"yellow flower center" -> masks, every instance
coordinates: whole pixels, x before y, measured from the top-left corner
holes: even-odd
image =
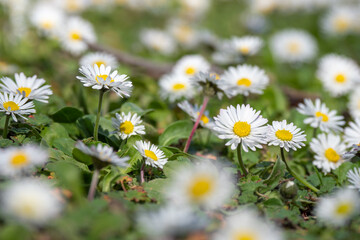
[[[212,191],[214,187],[214,183],[212,179],[208,176],[197,176],[192,182],[189,189],[189,193],[192,199],[193,200],[197,201],[202,199],[208,195]]]
[[[251,86],[252,83],[250,82],[252,81],[247,78],[242,78],[238,80],[237,83],[238,86],[244,86],[248,87]]]
[[[335,81],[338,83],[343,83],[347,81],[345,80],[347,80],[345,75],[343,74],[339,74],[335,77]]]
[[[353,204],[350,202],[345,202],[338,204],[338,206],[336,208],[336,212],[338,215],[345,216],[349,215],[352,212],[353,208]]]
[[[318,111],[318,112],[315,113],[315,115],[317,118],[322,117],[322,121],[324,122],[328,122],[329,119],[327,115]]]
[[[10,162],[13,167],[21,167],[25,165],[27,165],[28,161],[28,158],[25,153],[21,152],[17,152],[19,153],[14,154],[11,158]]]
[[[105,62],[103,61],[98,61],[94,62],[93,66],[95,63],[99,68],[101,65],[105,65]]]
[[[192,29],[188,26],[185,25],[181,26],[175,34],[177,39],[181,42],[186,42],[188,40],[192,33]]]
[[[220,76],[216,73],[210,73],[211,78],[212,77],[215,76],[215,80],[219,80],[220,78]]]
[[[68,10],[72,11],[76,11],[80,8],[80,4],[77,3],[79,2],[72,0],[67,0],[66,2],[66,6]]]
[[[188,67],[185,71],[186,74],[189,75],[194,75],[196,71],[196,69],[192,67]]]
[[[69,34],[71,35],[70,36],[71,40],[76,41],[77,41],[81,40],[81,36],[79,32],[73,32]]]
[[[7,111],[10,107],[10,111],[16,111],[20,109],[19,105],[16,103],[12,101],[8,101],[8,102],[3,103],[3,106]]]
[[[45,21],[41,23],[42,28],[47,29],[48,30],[53,28],[53,23],[49,21]]]
[[[237,233],[235,234],[233,239],[236,240],[255,240],[257,239],[255,235],[253,234],[255,233],[247,232],[239,232],[241,233]]]
[[[132,133],[134,129],[134,124],[133,126],[132,122],[128,121],[123,121],[125,122],[121,123],[120,127],[120,131],[123,133],[128,134]]]
[[[18,215],[28,218],[31,218],[36,217],[37,213],[36,209],[33,204],[35,199],[27,199],[27,201],[22,203],[23,204],[19,205],[17,209],[14,210],[18,213]]]
[[[209,122],[209,118],[204,115],[201,117],[201,121],[205,124],[207,124]]]
[[[106,81],[109,76],[105,74],[101,75],[97,75],[95,79],[98,83],[100,83],[99,80],[100,77],[100,80]],[[113,78],[112,80],[111,78],[110,83],[114,82]]]
[[[349,27],[350,24],[348,20],[342,17],[340,17],[336,19],[334,23],[334,26],[336,30],[342,32],[342,31],[346,31]]]
[[[247,55],[248,54],[250,50],[248,46],[241,46],[239,49],[239,50],[242,54]]]
[[[325,152],[325,156],[328,160],[329,161],[335,163],[339,161],[340,159],[340,155],[332,148],[328,148]]]
[[[291,53],[298,53],[300,49],[300,46],[298,42],[291,42],[290,44],[289,42],[288,49],[290,52]]]
[[[18,87],[18,91],[22,94],[24,91],[25,93],[25,97],[28,97],[32,90],[31,89],[31,88],[24,87],[20,87],[19,89]]]
[[[293,134],[289,131],[284,129],[282,130],[277,130],[275,134],[277,138],[283,141],[291,141],[293,138]]]
[[[245,137],[249,135],[251,131],[251,125],[246,122],[243,122],[239,121],[234,124],[233,130],[236,135],[240,137]]]
[[[173,85],[173,90],[177,91],[180,90],[184,89],[185,87],[185,85],[180,83],[177,83]]]
[[[146,157],[148,157],[155,161],[159,160],[158,159],[158,158],[154,152],[149,150],[145,150],[144,152]]]

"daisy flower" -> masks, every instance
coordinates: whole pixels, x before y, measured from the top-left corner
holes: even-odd
[[[266,88],[269,82],[269,79],[264,70],[263,70],[258,67],[245,64],[243,65],[239,65],[236,67],[230,67],[225,71],[221,77],[224,81],[224,88],[231,96],[235,96],[239,94],[247,96],[251,93],[254,94],[262,94],[264,89]]]
[[[263,41],[261,38],[254,36],[245,36],[243,37],[233,37],[230,42],[231,46],[231,50],[237,52],[242,55],[245,56],[251,56],[255,55],[260,51],[263,46]]]
[[[167,33],[161,30],[157,29],[143,29],[140,33],[140,39],[141,43],[149,49],[158,52],[165,55],[169,55],[173,53],[176,49],[176,44],[173,38]]]
[[[348,180],[351,184],[349,187],[353,189],[356,189],[360,191],[360,168],[356,168],[349,170],[347,174]]]
[[[200,72],[206,72],[211,69],[210,68],[210,64],[206,61],[206,59],[199,55],[189,55],[182,57],[175,65],[172,71],[176,74],[183,75],[189,77],[191,77]]]
[[[225,219],[226,223],[223,228],[218,231],[212,238],[214,240],[249,240],[280,240],[284,239],[282,232],[273,224],[260,217],[256,211],[252,209],[242,209],[234,214],[229,216]]]
[[[206,221],[198,216],[191,208],[185,207],[180,208],[174,205],[168,205],[163,207],[156,211],[144,212],[140,212],[137,217],[137,222],[139,226],[150,239],[167,239],[172,238],[169,236],[179,237],[194,231],[199,230],[205,226]],[[156,226],[153,224],[156,220]]]
[[[360,118],[356,118],[354,122],[349,122],[349,126],[345,128],[344,133],[344,140],[347,144],[349,146],[355,145],[359,145],[360,143]]]
[[[70,17],[67,21],[61,32],[59,37],[61,41],[63,48],[73,54],[78,55],[82,53],[88,49],[86,41],[91,43],[96,41],[96,36],[92,26],[90,23],[79,17]]]
[[[167,30],[173,38],[177,41],[179,45],[184,47],[185,48],[190,49],[194,48],[198,45],[199,41],[198,34],[196,30],[187,22],[183,20],[179,19],[171,19],[168,24],[167,29]]]
[[[327,34],[335,36],[344,35],[348,33],[353,31],[355,26],[357,23],[358,15],[357,10],[359,9],[355,8],[346,6],[337,5],[336,7],[331,8],[329,12],[322,18],[320,23],[323,31]]]
[[[230,95],[229,91],[224,89],[225,81],[216,73],[204,72],[200,72],[191,78],[191,83],[197,88],[198,88],[202,89],[203,93],[208,96],[218,95],[216,96],[220,99],[221,99],[224,93],[228,96]]]
[[[349,160],[350,160],[356,156],[360,156],[360,145],[353,144],[351,149],[343,154],[343,158]]]
[[[202,16],[206,13],[209,8],[211,4],[211,0],[199,0],[195,1],[191,0],[181,0],[179,1],[181,9],[181,13],[191,18],[198,18]]]
[[[74,14],[72,13],[78,13],[86,9],[89,5],[89,0],[55,0],[55,4],[57,4],[57,6],[61,8],[68,13]]]
[[[22,223],[39,226],[48,224],[59,215],[62,209],[62,204],[60,200],[60,196],[56,195],[54,189],[44,182],[34,179],[24,179],[11,183],[2,193],[2,209],[4,213],[14,218]]]
[[[315,212],[318,219],[322,222],[328,225],[339,226],[344,226],[351,218],[353,216],[359,213],[360,208],[359,197],[358,193],[352,189],[340,189],[334,194],[327,197],[320,198],[320,199],[316,206]]]
[[[128,157],[119,157],[116,152],[114,152],[113,148],[107,146],[100,143],[95,146],[96,145],[91,145],[90,147],[86,146],[83,142],[79,141],[78,140],[75,147],[77,148],[84,153],[94,158],[94,159],[99,161],[100,162],[95,162],[96,165],[110,164],[121,167],[127,167],[128,165],[127,161],[131,158]]]
[[[49,96],[53,94],[52,90],[50,89],[51,85],[44,85],[46,80],[39,78],[35,75],[31,77],[26,77],[23,72],[19,74],[15,73],[15,82],[11,79],[7,77],[2,78],[1,81],[0,86],[4,92],[11,93],[15,95],[19,94],[28,99],[35,100],[46,103],[48,102]]]
[[[334,54],[330,54],[321,58],[316,75],[318,79],[320,79],[324,87],[331,95],[335,97],[344,95],[350,92],[354,87],[355,83],[360,81],[360,70],[358,66],[352,59],[342,56]]]
[[[178,103],[178,107],[188,114],[191,117],[192,121],[196,122],[200,112],[201,106],[194,106],[190,104],[187,100]],[[213,121],[209,116],[209,112],[207,111],[205,111],[200,120],[200,125],[203,127],[213,130],[213,129],[215,125]]]
[[[144,135],[145,133],[145,129],[144,125],[141,124],[142,122],[141,118],[135,113],[133,114],[129,112],[127,115],[123,112],[121,112],[121,114],[116,113],[116,118],[112,118],[113,127],[117,130],[115,131],[123,140],[133,135]]]
[[[11,177],[18,176],[24,173],[28,173],[35,169],[34,168],[38,166],[42,166],[48,159],[48,152],[39,147],[34,145],[25,145],[21,147],[9,147],[4,149],[0,149],[0,174],[4,176]]]
[[[335,135],[331,134],[325,135],[327,134],[319,134],[317,138],[313,138],[309,145],[311,149],[315,155],[315,159],[313,162],[314,165],[322,170],[326,174],[339,167],[345,160],[342,156],[346,151],[346,146],[341,140],[340,136]]]
[[[334,110],[330,110],[326,107],[325,103],[321,103],[320,99],[315,99],[315,104],[309,99],[305,99],[303,103],[299,104],[297,111],[302,114],[309,117],[304,120],[304,123],[309,125],[314,128],[320,128],[321,131],[328,132],[332,131],[336,132],[340,132],[342,129],[342,127],[345,123],[343,116],[336,116],[337,112]]]
[[[234,192],[234,186],[231,180],[226,173],[220,171],[213,165],[207,162],[203,162],[198,165],[191,165],[177,169],[172,176],[171,182],[165,192],[169,200],[179,206],[201,206],[211,210],[221,206],[223,204],[231,197]]]
[[[85,76],[76,76],[82,82],[85,87],[91,87],[98,90],[112,90],[121,97],[126,96],[124,97],[129,97],[131,93],[132,89],[132,85],[131,81],[126,80],[129,78],[126,74],[119,75],[117,70],[111,72],[111,67],[109,66],[101,65],[99,68],[96,64],[92,66],[88,65],[89,66],[80,66],[79,71]]]
[[[302,147],[306,145],[302,142],[306,142],[306,136],[303,131],[292,123],[287,124],[287,123],[286,119],[282,121],[274,121],[273,120],[272,125],[268,125],[267,138],[268,144],[270,145],[279,146],[289,152],[290,149],[296,150],[301,148]]]
[[[349,110],[351,115],[354,119],[356,118],[360,118],[360,87],[357,87],[350,95],[348,105]]]
[[[287,29],[281,31],[277,33],[271,38],[270,43],[270,48],[272,53],[276,60],[280,62],[291,63],[299,63],[308,62],[312,60],[316,56],[317,52],[317,45],[315,39],[308,33],[302,30],[294,29]]]
[[[227,109],[221,109],[220,114],[216,117],[214,117],[215,121],[215,125],[214,130],[218,132],[218,137],[221,139],[231,139],[226,143],[226,147],[230,145],[232,150],[235,150],[240,142],[245,152],[248,152],[249,147],[253,152],[258,148],[262,148],[261,144],[266,144],[266,137],[267,126],[263,126],[269,121],[260,115],[261,112],[255,110],[248,105],[239,105],[239,103],[236,107],[232,106],[227,107]]]
[[[16,115],[21,117],[22,118],[26,119],[23,115],[28,115],[36,112],[34,108],[34,104],[26,98],[23,98],[23,96],[19,94],[15,95],[11,94],[13,93],[8,93],[4,92],[6,93],[0,93],[0,112],[4,112],[8,115],[11,115],[14,121],[17,122],[17,120]]]
[[[49,36],[53,36],[57,34],[61,26],[63,26],[64,19],[64,15],[63,11],[54,5],[46,2],[41,2],[36,4],[33,8],[30,13],[30,20],[35,27],[43,34]]]
[[[165,164],[166,164],[168,160],[165,155],[163,151],[160,150],[157,146],[150,143],[151,142],[140,141],[136,141],[134,147],[145,159],[145,163],[153,167],[157,167],[162,169]]]
[[[103,52],[95,52],[93,53],[89,53],[85,55],[79,60],[80,66],[86,66],[91,65],[89,66],[94,66],[95,64],[100,68],[101,65],[109,66],[112,68],[116,68],[118,67],[118,63],[116,59],[113,55]]]
[[[165,99],[169,99],[170,102],[173,102],[182,98],[189,99],[193,98],[194,97],[196,93],[196,89],[192,86],[190,78],[187,77],[181,74],[167,74],[169,75],[165,75],[161,78],[159,82],[160,90],[160,96]]]
[[[248,3],[251,11],[260,15],[264,15],[272,13],[277,7],[279,3],[278,4],[278,0],[265,0],[267,1],[261,0],[249,0]]]

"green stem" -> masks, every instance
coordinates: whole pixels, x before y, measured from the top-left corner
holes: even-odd
[[[98,131],[100,118],[101,112],[102,103],[103,99],[103,96],[105,92],[104,90],[100,90],[99,96],[98,109],[96,119],[94,131],[94,140],[97,141],[98,141]]]
[[[304,185],[316,193],[320,191],[319,190],[311,184],[305,180],[305,179],[294,172],[292,170],[289,166],[285,158],[284,153],[284,149],[282,148],[280,148],[281,156],[282,159],[285,164],[288,171],[292,176]]]
[[[95,195],[96,189],[98,182],[100,174],[100,170],[101,169],[95,168],[92,178],[91,184],[89,189],[88,196],[88,200],[91,201],[93,200]]]
[[[317,128],[314,128],[313,132],[313,136],[311,137],[316,138],[317,132]]]
[[[244,165],[242,157],[242,143],[241,141],[238,145],[237,149],[237,153],[238,161],[244,175],[247,176],[248,173]]]
[[[10,119],[10,114],[8,115],[6,115],[5,125],[4,126],[3,135],[2,135],[4,139],[6,139],[8,134],[8,127]]]

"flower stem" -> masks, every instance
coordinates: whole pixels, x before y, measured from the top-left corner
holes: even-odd
[[[99,178],[100,173],[100,169],[96,168],[95,168],[92,178],[90,188],[88,194],[88,200],[91,201],[94,199],[95,193]]]
[[[247,176],[248,173],[244,165],[242,157],[242,143],[241,141],[238,145],[237,149],[237,153],[238,161],[244,175]]]
[[[313,134],[312,138],[316,138],[317,134],[317,128],[314,128],[313,133]]]
[[[97,141],[98,141],[98,131],[100,118],[101,112],[102,103],[103,99],[103,96],[105,92],[104,90],[100,90],[99,96],[98,109],[96,119],[94,131],[94,140]]]
[[[140,182],[141,186],[145,181],[144,174],[145,165],[145,161],[144,161],[141,167],[140,172]]]
[[[285,164],[288,171],[292,176],[304,185],[316,193],[320,191],[319,190],[311,184],[305,180],[305,179],[294,172],[292,171],[287,162],[284,155],[284,149],[282,148],[280,148],[281,156],[282,159]]]
[[[208,96],[204,96],[203,104],[195,123],[189,136],[186,143],[184,150],[185,154],[187,152],[189,148],[194,134],[200,122],[202,116],[205,111],[207,104],[209,100],[209,98]]]
[[[6,115],[5,123],[3,131],[3,135],[2,135],[4,139],[7,138],[8,132],[8,127],[10,119],[10,115]]]

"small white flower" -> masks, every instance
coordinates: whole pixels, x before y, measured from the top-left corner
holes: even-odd
[[[263,41],[261,38],[254,36],[246,36],[242,37],[233,37],[230,42],[231,46],[231,48],[230,46],[231,51],[235,51],[244,56],[251,56],[255,55],[260,51],[263,46]]]
[[[161,30],[155,29],[143,29],[140,33],[140,39],[141,43],[149,49],[155,51],[162,53],[160,54],[168,55],[172,54],[176,49],[176,44],[173,38],[167,33]]]
[[[134,147],[145,159],[145,163],[153,167],[158,167],[162,169],[165,164],[166,164],[168,160],[165,155],[163,151],[161,151],[156,145],[149,143],[151,142],[140,141],[136,141]]]
[[[215,240],[239,240],[237,239],[246,240],[280,240],[284,239],[282,232],[273,224],[260,217],[258,213],[254,210],[245,208],[246,209],[242,209],[233,215],[228,216],[225,221],[227,221],[223,228],[216,233],[212,239]]]
[[[196,90],[194,86],[192,86],[190,78],[181,74],[168,74],[170,75],[165,75],[161,78],[159,82],[160,90],[160,96],[165,99],[167,98],[171,102],[182,99],[182,98],[189,99],[193,98],[196,94]]]
[[[226,173],[220,171],[212,164],[208,162],[203,162],[198,165],[188,165],[177,170],[172,177],[172,182],[167,188],[165,192],[170,201],[180,206],[201,206],[209,209],[213,209],[219,207],[229,199],[234,192],[234,186],[231,180]]]
[[[348,181],[352,184],[349,187],[353,189],[356,189],[360,191],[360,168],[355,168],[353,169],[348,171],[347,175],[348,179]]]
[[[358,193],[354,190],[350,189],[340,189],[333,195],[326,197],[320,198],[315,210],[316,215],[319,220],[328,225],[341,226],[345,225],[351,218],[354,215],[358,214],[360,209],[360,202],[358,201],[359,197]]]
[[[179,103],[178,102],[178,107],[180,108],[188,114],[194,122],[196,121],[199,115],[201,107],[191,105],[187,100],[186,100]],[[200,120],[200,125],[203,127],[205,127],[211,130],[213,130],[213,129],[215,125],[213,121],[209,116],[209,115],[208,111],[205,111]]]
[[[3,191],[2,196],[2,210],[8,215],[16,219],[21,223],[40,226],[45,225],[49,223],[60,214],[62,208],[62,204],[60,200],[60,196],[57,196],[52,188],[44,182],[34,179],[22,179],[22,180],[14,182]]]
[[[224,87],[225,91],[229,92],[229,95],[234,96],[239,94],[247,96],[251,93],[254,94],[262,94],[264,89],[266,88],[269,82],[269,79],[264,70],[258,67],[244,64],[245,65],[239,65],[236,67],[230,67],[225,71],[221,77],[224,81]]]
[[[349,110],[351,115],[354,119],[356,118],[360,118],[360,87],[356,87],[358,88],[354,89],[350,95],[348,105]]]
[[[88,22],[79,17],[72,17],[67,20],[65,25],[60,33],[59,37],[61,41],[63,48],[68,51],[75,55],[78,55],[87,50],[87,45],[86,41],[91,43],[96,41],[96,36],[94,31],[92,25]]]
[[[63,11],[54,5],[44,1],[36,4],[33,8],[30,13],[30,20],[35,27],[43,34],[47,36],[55,36],[63,25],[64,21],[64,16],[65,18]]]
[[[168,23],[167,30],[174,39],[178,42],[180,46],[182,46],[187,49],[191,49],[195,48],[198,44],[199,43],[199,39],[197,31],[188,23],[185,21],[181,19],[171,19]]]
[[[4,112],[8,115],[11,115],[14,121],[17,122],[17,120],[16,115],[26,119],[23,115],[28,115],[36,112],[34,108],[34,104],[26,98],[23,98],[21,94],[14,95],[11,93],[9,94],[5,92],[4,93],[0,93],[0,112]]]
[[[315,159],[313,162],[314,165],[322,170],[326,174],[339,167],[345,160],[342,156],[346,151],[346,146],[341,140],[340,136],[335,135],[331,134],[325,135],[327,134],[319,134],[316,139],[314,137],[310,143],[310,147],[314,154]]]
[[[141,124],[142,122],[141,118],[135,113],[133,114],[129,112],[127,115],[123,112],[121,112],[121,114],[116,113],[116,118],[112,118],[113,127],[116,129],[115,133],[117,133],[123,140],[130,137],[130,136],[137,135],[144,135],[145,133],[145,129],[144,125]]]
[[[327,34],[335,36],[344,35],[354,31],[354,27],[356,26],[358,17],[358,9],[356,8],[351,7],[347,6],[342,6],[338,4],[336,7],[331,8],[327,14],[321,19],[321,26],[324,32]]]
[[[84,10],[88,7],[90,3],[89,0],[54,0],[58,7],[62,8],[62,9],[68,13],[75,14],[73,13],[78,13]]]
[[[236,149],[241,142],[244,151],[248,152],[249,147],[253,152],[258,148],[262,148],[262,144],[266,144],[266,136],[267,126],[263,126],[269,121],[260,115],[261,112],[254,109],[249,106],[251,105],[239,105],[239,103],[236,107],[232,106],[227,107],[227,109],[221,109],[220,114],[216,117],[214,117],[215,121],[215,125],[214,130],[218,132],[218,137],[221,139],[231,139],[226,143],[226,147],[230,145],[232,150]]]
[[[352,59],[342,56],[334,54],[330,54],[325,56],[320,60],[317,72],[317,76],[321,81],[325,89],[334,97],[341,96],[350,92],[354,87],[355,83],[360,81],[360,70],[358,65]]]
[[[299,63],[308,62],[312,60],[316,56],[317,52],[317,45],[315,39],[308,33],[302,30],[294,29],[286,29],[288,30],[283,30],[277,33],[271,38],[270,43],[270,49],[276,60],[280,62],[291,63]]]
[[[226,84],[226,83],[217,73],[205,72],[200,72],[190,79],[192,84],[197,88],[202,89],[203,93],[206,94],[217,95],[218,98],[221,99],[224,93],[229,97],[230,93],[229,90],[223,88]],[[204,90],[209,91],[211,91],[206,93],[205,93]]]
[[[191,77],[200,72],[206,72],[210,69],[210,65],[206,60],[206,59],[199,55],[189,55],[182,57],[175,65],[172,71],[176,74],[183,75],[190,77]]]
[[[44,79],[39,78],[35,75],[31,77],[26,77],[23,72],[19,74],[15,73],[15,82],[11,79],[7,77],[2,78],[1,81],[0,86],[4,92],[11,93],[15,95],[19,94],[29,99],[38,101],[46,103],[48,102],[49,96],[53,94],[52,90],[50,89],[51,85],[44,85],[45,81]]]
[[[21,147],[9,147],[4,149],[0,149],[0,174],[4,176],[11,177],[18,177],[22,174],[30,173],[35,167],[42,166],[48,159],[48,153],[40,147],[33,145],[25,145]]]
[[[90,147],[86,146],[83,142],[79,141],[76,144],[76,148],[77,148],[84,153],[95,158],[95,159],[105,163],[108,163],[116,166],[123,167],[127,167],[128,165],[127,161],[131,158],[128,157],[119,157],[116,152],[114,152],[113,148],[109,147],[110,146],[103,145],[100,143],[95,146],[96,145],[91,145]]]
[[[210,7],[211,5],[211,0],[195,0],[197,1],[189,0],[179,0],[180,5],[182,13],[183,14],[188,17],[193,18],[198,18],[204,15]]]
[[[349,126],[345,128],[344,133],[344,140],[347,144],[349,146],[355,145],[359,145],[360,143],[360,118],[356,118],[354,122],[349,122]]]
[[[147,235],[151,239],[166,239],[171,236],[182,236],[187,233],[194,231],[203,227],[205,222],[205,220],[196,215],[191,208],[185,207],[180,208],[174,205],[168,205],[156,211],[145,212],[138,214],[137,221],[139,225]],[[156,225],[152,224],[156,221]]]
[[[306,142],[306,136],[303,131],[292,123],[287,124],[287,120],[284,120],[280,122],[278,121],[274,121],[273,120],[272,125],[268,125],[267,138],[268,144],[270,145],[279,146],[289,152],[290,149],[296,150],[301,148],[302,147],[306,145],[302,142]]]
[[[94,66],[95,64],[99,67],[102,65],[109,66],[112,68],[116,68],[118,67],[118,63],[116,59],[113,55],[103,52],[96,52],[92,53],[89,53],[85,55],[79,60],[80,66],[89,66],[87,65]]]
[[[309,99],[305,99],[303,103],[299,104],[297,111],[306,116],[309,116],[304,121],[304,123],[309,125],[314,128],[320,128],[321,131],[328,132],[332,131],[337,132],[342,131],[342,127],[345,123],[343,116],[336,116],[337,112],[334,110],[330,110],[326,107],[325,103],[321,103],[320,99],[315,99],[315,104]]]
[[[132,85],[131,81],[128,81],[128,76],[124,74],[119,75],[117,70],[111,72],[111,67],[109,66],[101,65],[99,68],[96,64],[92,66],[83,66],[79,68],[80,73],[82,73],[85,77],[79,76],[76,77],[82,82],[85,87],[91,87],[98,90],[106,90],[108,89],[113,91],[121,97],[126,96],[124,97],[129,97],[131,93],[132,89]]]

